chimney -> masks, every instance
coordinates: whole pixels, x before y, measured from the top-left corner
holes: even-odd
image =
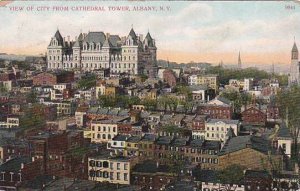
[[[111,33],[106,33],[107,40],[108,38],[109,40],[110,34]]]
[[[65,44],[66,40],[65,42],[65,37],[63,37],[63,41]]]
[[[143,34],[139,34],[139,40],[142,41],[143,41]]]
[[[70,36],[67,36],[68,40],[69,45],[70,43]]]

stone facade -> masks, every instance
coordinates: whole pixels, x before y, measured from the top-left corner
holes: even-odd
[[[53,70],[58,69],[91,71],[109,67],[111,73],[145,74],[150,77],[156,77],[157,73],[157,64],[156,53],[157,49],[155,43],[155,41],[148,32],[145,38],[141,35],[137,35],[132,28],[127,37],[120,37],[117,35],[104,34],[103,32],[89,32],[88,34],[80,33],[79,37],[75,39],[75,42],[70,40],[69,36],[67,41],[62,36],[58,30],[52,38],[47,49],[47,65],[48,69]]]

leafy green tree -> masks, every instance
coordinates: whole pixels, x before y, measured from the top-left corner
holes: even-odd
[[[26,108],[24,113],[25,113],[20,119],[20,126],[25,129],[32,128],[40,128],[45,126],[46,122],[46,121],[43,111],[42,113],[43,107],[44,106],[39,104],[35,104],[31,107]]]
[[[177,94],[181,94],[185,95],[188,101],[192,101],[192,92],[189,87],[183,85],[179,85],[175,87],[175,92],[179,93]]]
[[[89,88],[97,86],[96,85],[96,79],[97,81],[96,75],[92,74],[87,76],[86,76],[79,80],[78,83],[78,88],[85,88],[89,89]]]
[[[142,105],[144,105],[146,110],[156,110],[157,108],[157,100],[146,98],[147,99],[143,99],[141,102]]]
[[[299,162],[299,149],[298,145],[300,129],[300,90],[299,86],[293,86],[289,89],[283,90],[279,92],[276,98],[277,104],[278,105],[281,118],[285,120],[287,126],[290,130],[293,140],[294,146],[293,144],[292,151],[292,158]]]

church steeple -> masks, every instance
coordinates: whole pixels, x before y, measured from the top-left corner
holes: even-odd
[[[298,51],[297,46],[295,41],[292,49],[292,53],[291,51],[292,55],[291,53],[291,59],[294,60],[298,60]]]
[[[242,68],[242,64],[240,55],[240,51],[239,50],[238,61],[238,68],[241,69]]]

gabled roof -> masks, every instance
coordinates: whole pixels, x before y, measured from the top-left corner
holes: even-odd
[[[230,139],[226,142],[224,146],[221,150],[219,154],[219,155],[223,155],[241,150],[246,148],[250,148],[262,153],[267,154],[270,149],[271,152],[271,149],[269,141],[260,137],[248,135],[249,136],[240,136],[234,137]]]
[[[207,104],[212,105],[216,104],[217,105],[225,105],[230,106],[231,104],[231,102],[227,99],[223,97],[219,96],[214,99],[208,102]]]

